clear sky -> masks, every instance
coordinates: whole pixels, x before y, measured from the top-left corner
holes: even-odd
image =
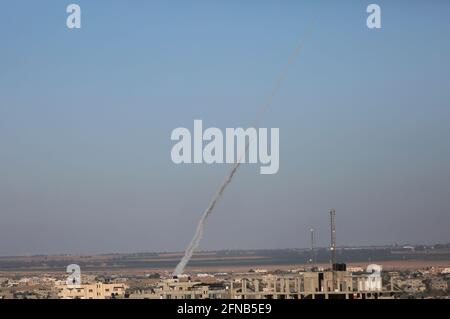
[[[194,119],[202,119],[206,127],[246,127],[252,124],[288,57],[314,21],[314,29],[260,126],[280,128],[280,172],[275,175],[259,175],[259,164],[242,166],[208,223],[201,249],[308,247],[309,227],[316,227],[318,245],[328,245],[328,209],[336,208],[338,245],[450,242],[450,1],[257,1],[73,1],[82,7],[82,29],[70,31],[66,26],[66,6],[72,2],[56,0],[28,1],[1,1],[0,14],[0,255],[51,253],[86,253],[184,250],[191,238],[197,221],[229,169],[227,165],[174,165],[170,159],[171,131],[178,126],[192,128]],[[366,26],[366,6],[374,2],[382,8],[382,30],[369,30]]]

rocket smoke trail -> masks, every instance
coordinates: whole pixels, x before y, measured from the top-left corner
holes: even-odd
[[[247,141],[245,149],[240,155],[237,162],[232,167],[228,175],[226,176],[219,189],[212,199],[209,205],[203,213],[197,225],[195,234],[185,252],[185,254],[174,270],[173,276],[177,276],[183,273],[186,266],[190,260],[194,252],[198,247],[202,238],[206,220],[213,211],[216,205],[226,188],[231,182],[241,163],[242,159],[248,151],[250,141]],[[261,117],[270,106],[274,97],[281,86],[285,78],[290,67],[296,59],[305,41],[301,41],[297,47],[296,47],[287,63],[280,74],[271,93],[263,106],[259,115]],[[310,33],[311,29],[309,29],[306,35]]]
[[[204,212],[201,218],[198,223],[195,234],[188,247],[185,252],[185,254],[173,272],[173,277],[183,273],[185,267],[191,258],[195,250],[199,245],[201,239],[203,235],[204,226],[207,218],[212,212],[214,208],[224,191],[227,186],[231,181],[238,168],[240,164],[240,160],[234,164],[230,172],[222,183],[218,191],[214,196],[208,207]]]

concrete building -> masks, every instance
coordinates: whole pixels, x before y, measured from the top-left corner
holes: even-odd
[[[124,297],[127,286],[121,283],[103,283],[100,282],[92,284],[85,284],[77,286],[72,286],[62,285],[58,287],[58,297],[62,299],[101,299],[122,298]]]
[[[404,291],[408,293],[414,293],[423,292],[426,290],[426,286],[423,279],[421,278],[408,278],[406,279],[397,279],[396,284]]]
[[[133,293],[129,297],[135,299],[325,299],[338,298],[343,299],[386,298],[392,295],[392,290],[383,290],[377,285],[381,283],[381,276],[375,285],[368,279],[372,280],[371,274],[360,275],[356,276],[347,271],[320,271],[316,272],[309,272],[278,274],[262,274],[254,273],[236,274],[230,277],[206,283],[199,280],[193,281],[189,278],[174,278],[163,280],[150,289]]]
[[[431,289],[438,290],[447,291],[449,287],[448,284],[447,280],[446,280],[443,278],[434,278],[430,280],[430,283]]]
[[[230,298],[228,287],[220,283],[203,283],[200,281],[191,281],[190,278],[173,278],[171,279],[163,280],[150,290],[132,294],[128,297],[131,299],[223,299]]]
[[[372,264],[367,267],[366,272],[368,274],[359,276],[358,283],[358,290],[365,291],[382,291],[382,281],[381,274],[382,268],[380,265]]]
[[[444,268],[441,270],[441,274],[450,274],[450,267],[445,267],[447,268]]]
[[[326,271],[322,272],[306,272],[294,275],[285,275],[249,276],[240,278],[232,282],[230,288],[231,299],[321,299],[338,298],[345,299],[368,298],[378,298],[390,296],[390,291],[379,289],[373,289],[373,286],[367,285],[368,275],[359,276],[355,276],[346,271]],[[379,282],[381,285],[381,277]]]

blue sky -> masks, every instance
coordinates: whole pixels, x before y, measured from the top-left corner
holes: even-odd
[[[445,1],[377,1],[382,10],[382,30],[369,30],[365,25],[367,1],[245,1],[75,1],[82,9],[82,29],[70,31],[66,26],[66,1],[2,1],[0,17],[0,254],[61,253],[182,250],[188,244],[197,220],[229,168],[225,165],[174,165],[170,158],[172,129],[182,126],[192,128],[194,119],[202,119],[206,127],[249,127],[273,87],[275,79],[307,29],[314,23],[313,31],[261,124],[265,127],[280,127],[280,172],[273,176],[259,176],[259,165],[247,165],[241,169],[209,222],[201,249],[307,247],[309,227],[316,227],[319,244],[327,245],[328,209],[337,209],[338,245],[450,242],[450,164],[450,78],[449,3]]]

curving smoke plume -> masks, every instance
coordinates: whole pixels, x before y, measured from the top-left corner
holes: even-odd
[[[212,212],[227,186],[229,185],[241,163],[242,159],[248,151],[249,145],[249,141],[247,141],[245,149],[242,154],[238,157],[238,161],[233,165],[228,175],[226,176],[219,189],[212,199],[209,205],[203,213],[197,225],[196,231],[188,247],[187,248],[183,257],[176,267],[173,273],[173,276],[177,276],[183,273],[186,266],[190,260],[194,252],[198,247],[202,238],[205,224],[208,217]],[[266,102],[263,106],[259,115],[260,118],[271,104],[274,97],[281,86],[285,78],[290,67],[296,59],[305,41],[301,41],[292,54],[288,62],[283,69],[278,78],[273,89]],[[312,29],[309,29],[306,35],[308,35]]]

